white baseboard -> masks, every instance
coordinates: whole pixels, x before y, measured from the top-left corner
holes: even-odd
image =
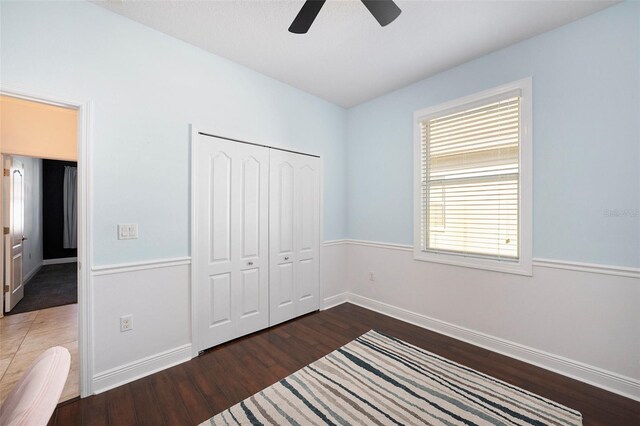
[[[472,330],[368,298],[351,293],[346,293],[346,301],[354,304],[433,331],[537,366],[558,373],[632,399],[640,401],[640,381],[557,355],[552,354],[483,333]]]
[[[23,278],[23,285],[27,285],[30,280],[39,272],[43,265],[42,262],[41,264],[32,269],[29,273],[25,274]]]
[[[42,264],[45,265],[61,264],[68,263],[76,263],[77,261],[77,257],[70,257],[66,258],[46,259],[44,259]]]
[[[97,394],[130,382],[187,361],[191,359],[191,344],[187,344],[120,366],[94,375],[92,387],[94,393]]]
[[[347,292],[343,292],[332,296],[326,297],[323,301],[323,305],[321,309],[324,310],[328,309],[341,304],[347,302],[348,294]]]

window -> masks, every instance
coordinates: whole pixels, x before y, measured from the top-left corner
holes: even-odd
[[[414,116],[415,133],[414,208],[414,258],[421,260],[531,275],[531,79],[526,79],[458,100],[416,112]]]

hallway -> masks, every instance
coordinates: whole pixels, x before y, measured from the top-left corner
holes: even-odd
[[[77,303],[77,262],[60,264],[45,265],[39,270],[35,276],[26,283],[23,299],[9,312],[4,315],[12,315],[59,306]]]
[[[62,346],[68,349],[71,355],[71,366],[68,378],[60,398],[60,402],[79,396],[78,326],[77,316],[78,308],[78,303],[41,310],[7,316],[0,318],[0,405],[22,375],[42,352],[53,346]]]

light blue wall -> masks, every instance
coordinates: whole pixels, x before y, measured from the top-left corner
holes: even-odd
[[[324,239],[350,238],[406,244],[412,244],[412,111],[532,75],[534,90],[534,253],[535,257],[640,267],[640,218],[632,213],[640,207],[640,4],[626,3],[481,58],[348,110],[343,109],[85,2],[1,2],[1,75],[3,84],[93,102],[93,228],[95,265],[185,256],[189,254],[189,123],[208,125],[223,132],[241,132],[261,141],[279,143],[324,156]],[[117,241],[116,223],[139,223],[139,240]],[[627,214],[618,217],[605,214],[612,210]]]
[[[92,151],[94,265],[188,256],[189,252],[189,123],[208,126],[220,132],[240,132],[257,141],[289,146],[298,150],[320,154],[324,159],[324,238],[328,240],[346,237],[345,182],[346,111],[341,108],[243,67],[85,2],[2,2],[1,55],[2,84],[26,88],[72,99],[91,100],[94,105]],[[139,240],[116,240],[117,223],[139,223]]]
[[[640,3],[623,3],[583,19],[465,64],[348,110],[348,176],[347,225],[349,238],[412,245],[412,115],[414,111],[529,76],[533,77],[533,144],[534,158],[533,197],[534,257],[635,267],[640,267],[640,93]]]

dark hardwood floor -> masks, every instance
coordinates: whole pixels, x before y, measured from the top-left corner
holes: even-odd
[[[190,361],[104,393],[58,406],[49,425],[196,425],[345,344],[369,330],[374,329],[393,336],[577,410],[583,414],[584,425],[640,425],[640,403],[554,373],[350,304],[343,304],[328,310],[311,314],[217,347]]]

